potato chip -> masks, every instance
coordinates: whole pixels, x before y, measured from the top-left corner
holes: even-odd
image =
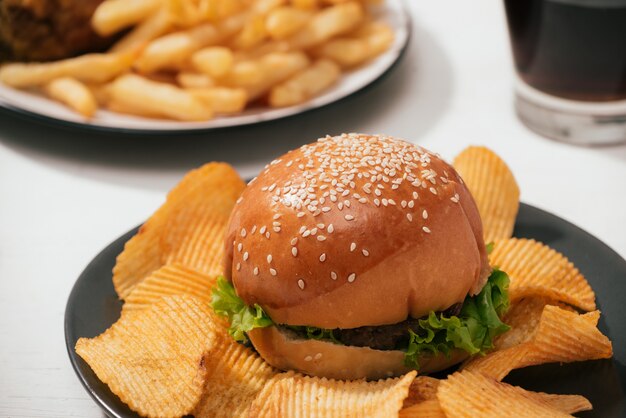
[[[531,295],[544,296],[576,306],[587,311],[595,310],[595,294],[584,277],[579,271],[566,257],[547,246],[534,240],[512,238],[505,240],[497,241],[489,258],[491,264],[497,266],[508,274],[511,280],[509,291],[512,301]]]
[[[519,188],[512,173],[504,161],[492,151],[484,147],[477,147],[473,146],[465,149],[455,158],[453,165],[462,177],[474,197],[482,219],[483,231],[485,242],[490,242],[511,237],[519,206]]]
[[[126,243],[124,250],[117,258],[117,262],[113,272],[113,281],[117,294],[123,299],[127,297],[135,286],[151,273],[167,264],[178,263],[202,273],[210,275],[221,274],[221,265],[223,254],[223,238],[228,219],[236,200],[246,186],[232,167],[223,163],[210,163],[189,173],[169,194],[166,201],[148,220],[134,237]]]
[[[275,370],[249,348],[235,342],[231,337],[227,336],[218,344],[214,346],[210,352],[205,355],[205,366],[208,370],[208,374],[201,400],[193,411],[193,415],[197,418],[209,417],[214,418],[247,417],[249,408],[258,393],[269,379],[276,374]]]
[[[563,363],[596,359],[608,358],[612,357],[612,345],[609,339],[596,328],[597,311],[582,315],[551,305],[545,305],[537,327],[532,336],[525,335],[517,338],[521,343],[489,354],[484,357],[477,357],[471,360],[464,365],[465,370],[479,371],[498,380],[502,380],[511,370],[539,364],[559,362]],[[508,332],[519,332],[514,329]]]
[[[148,310],[136,312],[124,316],[101,335],[92,339],[82,338],[77,341],[76,351],[90,366],[102,382],[106,383],[117,396],[133,410],[144,416],[153,417],[178,417],[189,413],[199,401],[207,372],[203,356],[215,344],[218,337],[212,329],[210,306],[188,296],[173,296],[163,300]]]
[[[417,373],[413,371],[400,378],[381,380],[375,382],[330,380],[323,378],[305,376],[291,372],[279,374],[269,381],[254,401],[250,409],[250,417],[302,417],[309,416],[321,418],[330,417],[388,417],[397,416],[407,395],[409,386]]]
[[[445,380],[441,382],[437,395],[440,404],[447,417],[464,417],[471,418],[480,416],[485,418],[494,417],[500,418],[511,417],[569,417],[567,413],[554,408],[559,402],[547,402],[541,394],[533,393],[520,388],[497,381],[481,374],[465,370],[451,375]]]
[[[167,265],[154,272],[136,286],[128,296],[122,308],[122,313],[146,309],[158,302],[164,297],[176,295],[188,295],[193,297],[204,303],[209,304],[211,300],[211,293],[216,281],[214,276],[209,276],[202,274],[178,264]],[[225,319],[212,313],[213,320],[216,324],[221,326],[226,329],[229,325]]]
[[[555,409],[565,413],[571,414],[583,411],[592,410],[592,405],[589,400],[582,396],[578,395],[565,395],[551,394],[540,392],[533,392],[527,391],[526,393],[532,398],[548,404]]]
[[[399,414],[399,417],[404,418],[446,418],[446,416],[440,405],[438,400],[436,398],[428,400],[422,402],[408,408],[402,409]]]
[[[419,376],[414,379],[409,388],[409,392],[407,397],[404,401],[403,407],[406,408],[422,402],[436,398],[436,394],[439,383],[439,379],[434,378],[427,376]]]

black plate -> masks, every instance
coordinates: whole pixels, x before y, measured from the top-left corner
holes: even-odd
[[[626,295],[626,261],[602,242],[574,225],[546,212],[522,203],[514,232],[515,237],[534,238],[565,254],[580,270],[588,280],[596,293],[598,306],[603,313],[598,328],[613,341],[614,359],[561,365],[545,365],[516,370],[507,377],[507,382],[532,390],[554,393],[582,394],[594,404],[594,411],[580,413],[580,417],[623,417],[626,413],[625,395],[626,377],[626,304],[623,299]],[[116,256],[122,251],[125,242],[133,236],[137,229],[133,229],[113,242],[94,258],[77,280],[68,300],[65,316],[65,334],[67,348],[71,363],[84,387],[100,407],[111,417],[138,417],[115,396],[95,375],[90,368],[73,350],[78,337],[96,337],[117,320],[122,306],[114,290],[111,278]]]

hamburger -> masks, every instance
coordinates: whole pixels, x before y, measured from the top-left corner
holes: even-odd
[[[437,372],[493,347],[493,338],[509,329],[499,318],[508,307],[506,274],[489,266],[479,213],[472,196],[457,172],[437,155],[405,141],[381,135],[347,134],[324,138],[283,155],[267,165],[260,175],[249,183],[232,212],[225,240],[225,276],[219,278],[212,295],[212,308],[231,322],[229,333],[239,342],[250,343],[269,364],[281,370],[294,370],[310,375],[339,379],[375,379],[398,375],[417,368],[422,373]]]

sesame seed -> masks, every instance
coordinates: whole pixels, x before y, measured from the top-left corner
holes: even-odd
[[[422,213],[422,215],[423,219],[427,219],[428,217],[428,213],[426,209],[424,209]]]
[[[326,254],[324,253],[322,253],[319,258],[320,262],[324,262],[326,259]]]
[[[297,215],[298,218],[300,218],[304,216],[305,216],[305,212],[298,212]]]
[[[274,276],[278,275],[277,274],[277,272],[274,268],[270,268],[269,270],[271,275]]]
[[[407,213],[406,216],[410,223],[411,221],[412,223],[413,217],[411,213]]]
[[[266,230],[266,226],[262,226],[264,227],[261,227],[259,231],[261,235],[265,234]]]
[[[298,251],[297,247],[292,247],[291,251],[293,256],[296,257],[298,253]]]
[[[321,210],[323,210],[321,211],[325,213],[330,211],[331,209],[330,207],[326,206],[324,208],[323,206]]]
[[[266,232],[265,235],[265,236],[268,240],[270,237],[270,232]]]
[[[241,263],[237,263],[236,268],[237,271],[240,271],[241,269]]]
[[[250,232],[250,234],[254,234],[256,232],[257,228],[257,227],[258,226],[254,225]]]
[[[431,233],[431,231],[428,227],[424,226],[423,225],[422,230],[427,233]]]
[[[413,200],[412,200],[408,202],[408,206],[409,208],[413,208],[415,203],[414,202]]]
[[[356,248],[356,243],[352,242],[350,246],[350,251],[353,252]]]
[[[350,283],[354,282],[356,278],[356,274],[355,273],[351,273],[348,277],[347,279],[349,283]]]
[[[354,220],[354,216],[349,214],[348,214],[344,216],[345,220],[350,221]]]
[[[237,247],[238,251],[241,252],[243,247],[243,244],[241,243],[239,243]]]
[[[322,356],[322,353],[317,353],[314,357],[315,360],[319,360]]]
[[[296,237],[292,238],[292,239],[290,243],[293,247],[294,246],[297,244],[298,240],[298,239],[299,238]]]
[[[246,229],[244,228],[242,228],[240,235],[245,238],[247,234]]]
[[[429,189],[432,194],[437,195],[437,191],[434,187],[430,187]]]
[[[310,356],[307,356],[303,359],[307,362],[309,362],[313,360],[313,357],[309,355]]]
[[[273,258],[271,254],[270,253],[267,257],[267,262],[268,264],[271,263]]]
[[[309,230],[306,230],[302,235],[303,239],[304,238],[308,237],[311,233]]]
[[[364,250],[363,248],[362,253],[365,257],[368,257],[369,255],[369,251],[365,249]]]
[[[334,232],[334,228],[333,224],[329,224],[327,230],[328,233],[330,233]]]
[[[336,272],[332,271],[330,275],[331,275],[331,279],[333,280],[337,280],[338,277]]]
[[[248,257],[249,257],[249,253],[247,251],[245,252],[244,252],[243,256],[243,260],[246,261],[247,261]]]
[[[301,234],[307,229],[306,226],[301,226],[300,230],[299,231],[300,235]]]
[[[325,241],[326,239],[327,238],[323,235],[319,235],[318,237],[317,235],[317,240],[320,241]]]
[[[278,214],[274,214],[273,216],[273,220],[276,220],[280,218],[281,216],[281,215],[277,213]]]
[[[299,288],[303,290],[305,286],[305,282],[301,279],[300,280],[299,278],[298,283]]]
[[[256,277],[259,273],[259,269],[258,267],[254,267],[253,272],[253,273]]]

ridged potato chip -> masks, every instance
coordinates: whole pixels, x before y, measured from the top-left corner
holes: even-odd
[[[481,374],[465,370],[451,375],[440,384],[437,395],[440,404],[447,417],[454,418],[472,418],[476,417],[489,418],[558,417],[569,417],[567,413],[556,409],[555,406],[561,406],[561,402],[554,402],[554,398],[550,398],[551,402],[546,401],[542,394],[529,392],[519,387],[512,386],[498,381]]]
[[[504,161],[492,151],[485,147],[472,146],[465,149],[455,158],[453,165],[465,182],[475,200],[482,219],[484,240],[488,243],[496,240],[510,238],[512,235],[515,221],[519,207],[519,201],[520,191],[514,176]]]
[[[125,299],[136,285],[151,273],[166,264],[178,263],[206,274],[213,275],[220,274],[223,254],[223,238],[228,219],[237,199],[246,185],[230,165],[223,163],[209,163],[187,174],[179,184],[169,193],[166,201],[146,222],[135,236],[126,243],[124,250],[118,257],[113,273],[114,287],[120,298]]]
[[[440,380],[438,379],[427,376],[417,376],[411,384],[409,388],[409,392],[407,397],[404,401],[403,407],[407,408],[418,403],[428,400],[435,399],[437,390]]]
[[[548,404],[555,409],[568,414],[572,414],[578,412],[592,410],[592,405],[590,401],[581,395],[565,395],[551,394],[540,392],[535,392],[525,391],[529,396],[537,401],[544,402]]]
[[[205,303],[210,303],[211,299],[211,290],[216,281],[216,276],[209,276],[183,266],[179,264],[165,265],[152,273],[137,285],[127,297],[122,308],[123,312],[128,312],[146,309],[163,298],[168,296],[179,295],[187,295],[192,296]]]
[[[579,271],[566,257],[547,246],[534,240],[513,238],[495,242],[494,248],[489,257],[491,265],[497,266],[508,274],[511,280],[509,291],[511,301],[530,296],[543,296],[570,304],[586,311],[592,311],[596,309],[594,292],[584,277]]]
[[[208,373],[201,399],[192,414],[197,418],[211,417],[212,418],[247,417],[249,408],[258,393],[263,387],[277,372],[250,349],[234,341],[230,336],[226,336],[205,355],[205,363]]]
[[[467,362],[464,366],[464,370],[478,371],[497,380],[502,380],[511,370],[539,364],[559,362],[563,363],[606,358],[612,357],[612,345],[609,339],[596,328],[598,312],[592,312],[582,315],[551,305],[546,305],[543,309],[537,328],[531,336],[525,335],[519,338],[521,343],[489,354],[484,357],[476,357]],[[516,333],[515,328],[508,332]]]
[[[356,381],[341,381],[300,375],[292,372],[279,374],[269,381],[254,401],[250,409],[250,417],[260,418],[265,417],[271,418],[278,417],[286,418],[295,417],[337,418],[350,417],[378,417],[385,418],[397,416],[408,393],[408,389],[417,372],[411,372],[399,378],[367,382],[362,380]]]
[[[399,418],[446,418],[446,415],[440,405],[438,400],[435,397],[434,399],[426,400],[407,408],[401,410],[399,414]]]
[[[200,399],[207,373],[204,355],[216,342],[218,337],[212,329],[210,306],[189,296],[172,296],[164,299],[147,310],[134,312],[125,315],[100,336],[91,339],[82,338],[77,341],[75,350],[90,366],[102,382],[106,383],[117,396],[133,410],[146,417],[177,417],[190,413]]]

